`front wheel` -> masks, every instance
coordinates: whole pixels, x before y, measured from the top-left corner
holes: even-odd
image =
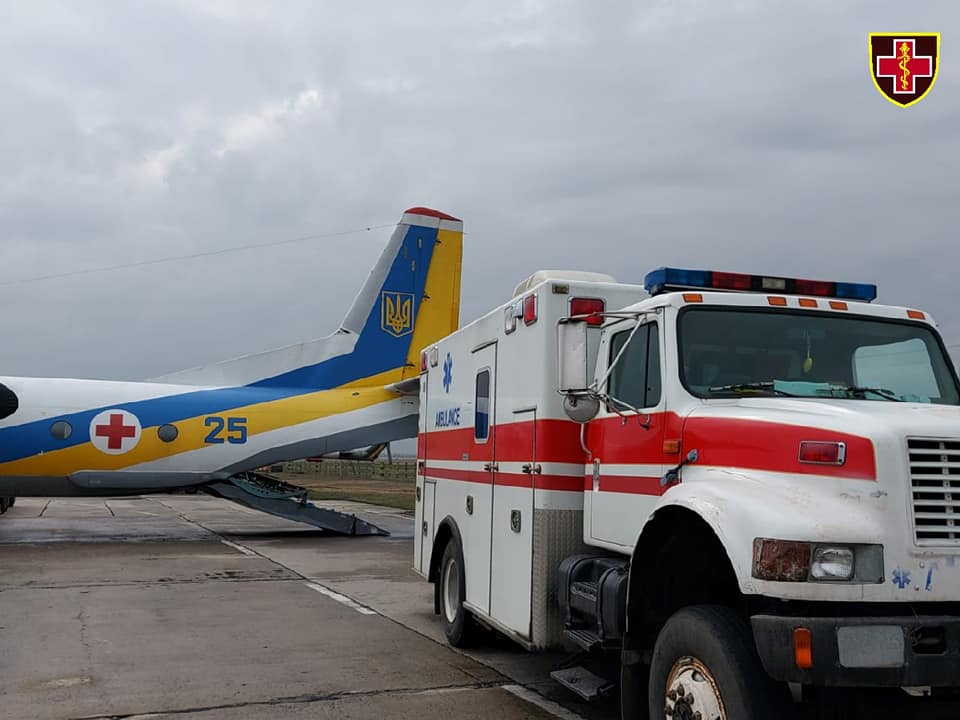
[[[680,610],[669,619],[659,634],[655,645],[650,676],[649,710],[650,718],[701,718],[705,720],[766,720],[783,717],[789,709],[785,687],[778,686],[765,673],[756,652],[751,632],[746,623],[730,609],[717,606],[696,606]]]
[[[474,619],[463,606],[465,595],[465,569],[462,550],[456,539],[451,538],[445,548],[441,562],[438,586],[440,612],[446,636],[451,645],[455,647],[465,647],[469,645],[475,633]]]

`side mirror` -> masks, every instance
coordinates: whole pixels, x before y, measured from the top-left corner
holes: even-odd
[[[567,394],[564,399],[563,404],[563,408],[566,415],[575,422],[582,424],[590,421],[598,414],[600,407],[600,399],[595,395],[590,393],[588,394]]]
[[[596,416],[600,408],[600,401],[590,386],[590,370],[588,336],[588,324],[583,321],[572,321],[565,319],[558,324],[558,355],[559,391],[566,396],[563,402],[564,411],[570,419],[578,423],[586,423]]]
[[[585,392],[589,388],[588,367],[588,326],[586,322],[563,319],[558,326],[558,353],[559,391],[564,394]]]

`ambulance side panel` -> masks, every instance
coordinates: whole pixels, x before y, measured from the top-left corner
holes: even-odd
[[[422,537],[421,572],[428,573],[436,528],[447,516],[456,523],[462,538],[466,579],[466,604],[471,611],[532,649],[556,646],[562,642],[563,617],[556,597],[559,561],[571,554],[589,551],[584,544],[583,512],[585,457],[580,441],[580,427],[565,417],[557,388],[556,337],[558,320],[569,314],[570,297],[608,297],[608,307],[622,307],[639,298],[637,287],[562,282],[566,290],[559,292],[549,282],[527,292],[537,295],[538,318],[528,324],[518,317],[515,331],[505,333],[504,305],[438,343],[437,366],[430,365],[421,393],[421,434],[419,456],[424,462],[422,514],[428,514],[428,486],[435,481],[436,495],[432,521],[426,518],[427,534]],[[478,373],[489,371],[489,397],[485,408],[478,406]],[[488,438],[477,427],[477,418],[486,408]]]

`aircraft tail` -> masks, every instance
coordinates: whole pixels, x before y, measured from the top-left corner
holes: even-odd
[[[159,381],[194,385],[284,387],[327,389],[347,384],[368,385],[386,385],[419,376],[419,351],[457,329],[459,318],[463,223],[458,219],[430,208],[414,207],[404,212],[387,245],[336,333],[324,338],[180,372],[154,379]]]

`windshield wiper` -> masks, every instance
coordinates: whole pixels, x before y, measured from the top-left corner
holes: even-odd
[[[774,395],[792,397],[801,397],[792,393],[776,388],[774,382],[762,382],[742,383],[717,386],[712,386],[707,389],[711,392],[741,392],[755,390],[765,391]]]
[[[846,392],[864,395],[867,393],[872,393],[891,401],[902,402],[906,401],[896,393],[888,389],[879,387],[853,386],[842,385],[837,388]]]

